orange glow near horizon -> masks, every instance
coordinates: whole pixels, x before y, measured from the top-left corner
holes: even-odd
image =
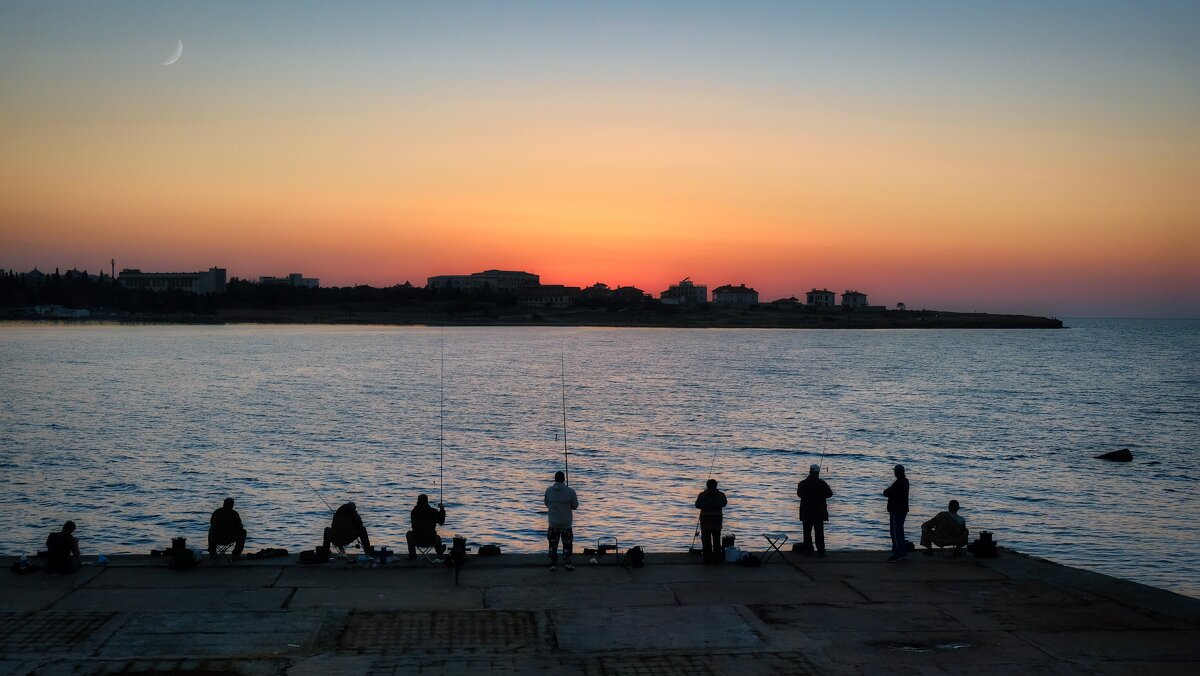
[[[395,72],[285,62],[241,63],[193,46],[170,68],[104,61],[85,74],[84,65],[11,60],[0,72],[11,95],[0,106],[6,137],[0,170],[0,268],[108,267],[178,270],[223,266],[239,278],[301,272],[328,285],[389,284],[493,268],[529,270],[548,283],[634,285],[656,294],[685,275],[710,286],[746,283],[768,300],[819,288],[865,290],[873,303],[1051,314],[1111,314],[1155,298],[1158,313],[1200,315],[1200,204],[1193,185],[1200,172],[1200,96],[1194,87],[1159,96],[1114,98],[1100,107],[1081,93],[1069,99],[1028,72],[1029,87],[994,92],[967,78],[944,82],[933,94],[887,90],[876,62],[844,64],[842,77],[862,87],[786,87],[786,68],[761,82],[747,65],[745,78],[696,77],[684,66],[671,77],[565,77],[553,70],[519,79],[503,73],[466,83],[424,75],[387,87]],[[482,69],[486,58],[469,54],[460,58]]]

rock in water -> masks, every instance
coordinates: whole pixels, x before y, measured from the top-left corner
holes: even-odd
[[[1095,456],[1098,459],[1120,462],[1131,462],[1133,458],[1131,451],[1127,448],[1116,451],[1110,452]]]

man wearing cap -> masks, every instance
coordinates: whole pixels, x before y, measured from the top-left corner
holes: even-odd
[[[904,533],[904,524],[909,508],[909,483],[905,475],[905,469],[903,465],[897,464],[894,468],[895,480],[891,486],[883,491],[883,495],[888,498],[887,506],[892,545],[892,553],[887,562],[893,562],[903,560],[907,554],[907,543]]]
[[[706,490],[700,493],[695,502],[695,507],[701,510],[699,520],[704,563],[710,563],[719,564],[724,562],[724,553],[721,541],[721,532],[723,525],[723,509],[727,504],[727,499],[725,494],[717,489],[718,483],[715,479],[709,479],[706,483]]]
[[[828,520],[827,499],[834,495],[827,483],[819,478],[820,466],[812,463],[807,478],[797,484],[797,495],[800,499],[799,516],[803,525],[803,541],[802,550],[806,556],[813,552],[813,530],[816,537],[815,544],[817,556],[823,558],[825,554],[825,546],[823,530],[823,523]]]
[[[965,519],[958,514],[960,507],[958,500],[950,500],[948,510],[940,512],[922,525],[921,544],[925,549],[925,555],[932,555],[932,546],[944,547],[954,546],[954,556],[961,556],[961,548],[968,544],[969,532],[965,525]]]

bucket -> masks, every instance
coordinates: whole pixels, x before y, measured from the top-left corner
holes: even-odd
[[[722,537],[722,547],[726,549],[734,546],[735,542],[735,535],[726,535]]]
[[[736,547],[730,546],[725,548],[725,552],[724,553],[726,562],[730,562],[731,563],[736,562],[742,557],[742,551]]]

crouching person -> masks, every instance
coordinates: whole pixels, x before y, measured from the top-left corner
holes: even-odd
[[[925,555],[932,555],[932,546],[940,547],[953,546],[955,556],[961,555],[961,549],[966,546],[968,542],[969,532],[965,525],[965,519],[958,514],[960,507],[958,500],[950,500],[948,510],[940,512],[922,525],[921,544],[925,549]]]

